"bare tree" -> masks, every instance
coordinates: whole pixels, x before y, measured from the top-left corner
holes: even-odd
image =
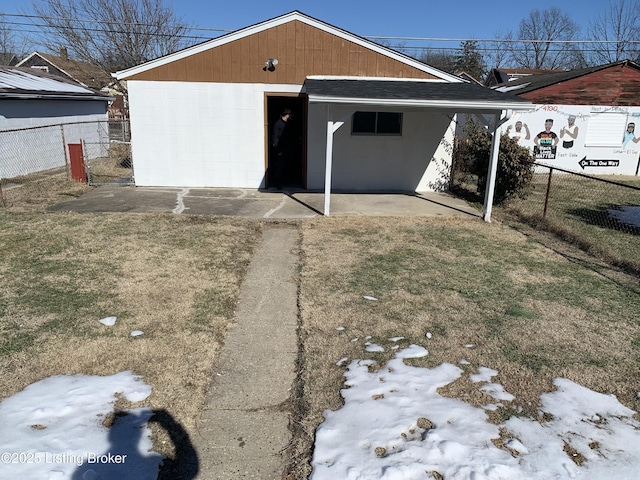
[[[521,42],[509,42],[510,63],[518,67],[536,69],[567,69],[582,66],[584,62],[579,48],[569,41],[575,40],[580,30],[579,26],[565,13],[555,6],[542,11],[535,9],[531,11],[527,17],[520,21],[517,37]]]
[[[640,45],[636,43],[640,40],[640,35],[638,31],[640,24],[638,17],[640,13],[640,5],[635,2],[629,2],[625,0],[620,0],[616,3],[609,2],[609,9],[590,22],[589,36],[595,40],[590,46],[590,55],[591,63],[596,64],[610,63],[626,59],[638,61],[640,54]]]
[[[457,69],[456,64],[458,58],[456,53],[452,53],[444,49],[435,49],[425,48],[418,56],[418,60],[419,60],[429,65],[445,72],[455,74]]]
[[[29,51],[30,47],[28,40],[14,29],[12,23],[8,21],[6,16],[0,11],[0,65],[4,62],[2,61],[9,62],[11,55],[15,55],[16,59],[20,59],[26,55]]]
[[[64,47],[72,58],[98,65],[111,72],[131,67],[173,52],[186,46],[185,37],[189,32],[190,27],[186,26],[174,14],[171,8],[164,5],[162,0],[112,0],[107,3],[101,0],[34,0],[33,10],[39,17],[37,21],[45,26],[39,42],[55,53]]]
[[[513,32],[508,32],[506,33],[498,32],[494,34],[494,41],[489,41],[483,42],[481,48],[485,51],[484,56],[487,68],[489,71],[493,68],[498,68],[505,67],[505,64],[508,64],[511,50],[511,42],[513,39]]]

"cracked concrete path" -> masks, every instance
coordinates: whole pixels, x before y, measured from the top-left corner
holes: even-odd
[[[295,365],[297,353],[297,295],[296,272],[297,259],[294,253],[298,235],[295,227],[265,227],[262,240],[252,259],[244,282],[241,287],[239,307],[236,313],[236,322],[228,331],[219,366],[213,380],[208,406],[202,414],[198,427],[198,432],[193,440],[201,462],[197,480],[281,479],[285,461],[283,453],[291,438],[288,428],[289,416],[283,405],[289,398],[291,386],[295,379]]]

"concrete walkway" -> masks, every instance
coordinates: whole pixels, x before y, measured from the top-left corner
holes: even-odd
[[[222,353],[220,367],[214,377],[208,407],[203,413],[193,442],[200,458],[199,480],[269,479],[281,479],[284,466],[283,452],[290,439],[288,427],[289,417],[282,405],[289,399],[289,390],[295,378],[295,361],[297,354],[297,305],[296,258],[293,252],[297,239],[297,231],[290,227],[265,227],[262,242],[253,257],[240,293],[240,301],[235,324],[229,330]]]

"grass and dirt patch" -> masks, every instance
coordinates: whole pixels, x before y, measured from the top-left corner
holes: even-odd
[[[313,220],[303,224],[300,306],[303,350],[300,398],[304,412],[292,454],[295,460],[288,478],[306,478],[315,429],[322,420],[323,410],[340,408],[345,364],[354,359],[374,359],[382,365],[394,356],[393,346],[421,345],[428,349],[430,355],[407,363],[430,368],[446,362],[458,365],[466,372],[460,379],[441,390],[441,394],[456,397],[478,406],[495,402],[468,378],[481,366],[499,371],[495,381],[516,397],[490,413],[490,420],[498,424],[513,415],[525,415],[537,419],[540,394],[554,390],[552,379],[563,376],[595,391],[613,394],[631,409],[640,410],[639,335],[640,284],[636,278],[627,276],[573,249],[564,252],[546,247],[534,236],[500,223],[488,224],[478,220],[411,218],[334,218]],[[366,352],[366,341],[383,346],[384,352]],[[401,336],[401,341],[389,340]]]
[[[206,401],[215,363],[223,344],[226,330],[233,320],[240,285],[261,231],[260,223],[223,218],[165,215],[109,214],[57,214],[0,212],[0,367],[4,373],[0,378],[0,391],[5,398],[46,377],[62,374],[108,375],[127,370],[143,376],[154,392],[144,403],[154,410],[167,412],[192,436],[197,418]],[[163,430],[153,426],[155,450],[170,458],[173,453],[171,444]],[[106,327],[98,321],[107,316],[117,316],[116,326]],[[134,329],[145,333],[137,337],[129,336]]]

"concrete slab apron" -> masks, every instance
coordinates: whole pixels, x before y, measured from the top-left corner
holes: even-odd
[[[221,368],[214,377],[208,409],[203,412],[194,441],[200,460],[200,471],[197,478],[204,480],[225,479],[280,479],[284,468],[282,452],[289,442],[288,417],[280,405],[289,399],[289,390],[295,378],[295,361],[297,353],[297,312],[296,259],[292,251],[296,244],[297,232],[292,228],[275,227],[264,229],[262,242],[251,261],[246,279],[241,287],[240,301],[235,324],[228,332],[221,360]]]

